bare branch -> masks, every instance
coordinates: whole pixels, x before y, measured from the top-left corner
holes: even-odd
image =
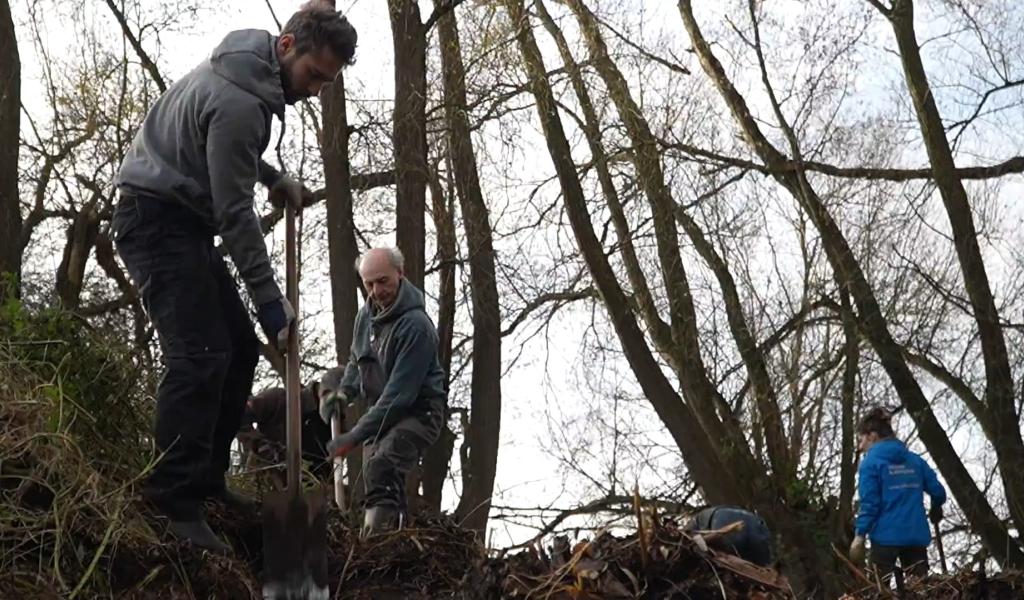
[[[463,0],[435,0],[435,8],[429,16],[423,27],[423,32],[426,37],[430,30],[436,22],[465,1]]]
[[[129,26],[122,10],[117,7],[113,0],[104,0],[110,9],[120,26],[125,37],[133,48],[140,60],[144,68],[150,75],[161,92],[165,92],[167,88],[166,83],[159,71],[155,63],[142,46],[140,40],[133,32]]]

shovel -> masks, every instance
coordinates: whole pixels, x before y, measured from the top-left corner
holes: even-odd
[[[298,320],[297,316],[289,330],[286,361],[286,448],[287,485],[285,489],[268,493],[265,497],[262,509],[264,566],[263,600],[327,600],[329,596],[327,577],[327,509],[322,489],[304,493],[301,487],[301,413]],[[286,295],[298,316],[299,310],[298,273],[298,242],[296,230],[296,209],[288,202],[286,208]]]
[[[343,481],[344,458],[340,457],[335,457],[333,463],[334,489],[335,502],[342,513],[346,513],[348,509],[347,504]],[[344,428],[341,417],[337,414],[333,414],[331,420],[332,437],[336,437],[344,433]]]
[[[943,575],[948,574],[948,568],[943,545],[942,534],[938,523],[934,523],[935,539],[940,559],[940,564]]]

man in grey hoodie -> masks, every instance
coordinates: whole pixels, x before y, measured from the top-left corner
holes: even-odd
[[[404,477],[418,462],[422,454],[439,436],[445,417],[447,398],[446,376],[438,360],[438,333],[425,309],[423,293],[403,277],[403,255],[396,249],[379,248],[370,250],[361,257],[356,265],[369,298],[356,316],[350,358],[346,365],[329,370],[320,381],[320,413],[326,423],[348,403],[362,395],[369,409],[348,432],[334,438],[328,446],[330,456],[343,456],[360,444],[366,443],[363,472],[366,488],[363,534],[397,528],[406,507]]]
[[[122,163],[116,182],[120,196],[112,221],[114,241],[158,334],[166,370],[156,393],[155,443],[162,456],[144,486],[143,495],[170,520],[170,531],[202,548],[224,553],[230,550],[208,527],[201,509],[204,499],[217,499],[231,506],[252,505],[255,501],[228,490],[224,476],[229,464],[229,450],[251,390],[260,345],[233,279],[213,242],[219,234],[247,289],[263,331],[272,345],[283,347],[294,311],[278,287],[252,201],[257,180],[270,188],[270,201],[280,207],[287,201],[299,207],[312,196],[299,182],[277,172],[259,159],[269,144],[272,115],[283,121],[285,106],[316,94],[353,60],[358,35],[331,2],[309,3],[291,17],[278,37],[260,29],[230,32],[209,58],[167,89],[151,108]]]

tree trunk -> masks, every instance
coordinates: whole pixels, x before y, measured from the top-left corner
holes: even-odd
[[[569,220],[581,252],[598,289],[623,348],[624,354],[643,391],[679,448],[693,478],[701,486],[705,499],[712,503],[733,502],[740,494],[730,478],[722,477],[726,470],[709,438],[701,428],[692,409],[680,398],[654,358],[639,327],[593,228],[583,190],[546,73],[542,57],[526,15],[522,0],[503,0],[516,30],[516,37],[550,155],[556,170]]]
[[[843,233],[811,186],[803,171],[791,172],[781,168],[789,161],[763,134],[742,97],[728,78],[693,18],[691,0],[679,0],[678,4],[681,15],[703,69],[718,89],[733,115],[748,143],[774,175],[775,179],[793,195],[818,229],[829,261],[841,284],[849,290],[859,314],[858,326],[865,337],[869,340],[901,401],[918,426],[919,434],[942,473],[956,499],[992,556],[1005,566],[1021,565],[1024,557],[1018,542],[1011,536],[967,470],[942,427],[935,417],[927,400],[892,336],[876,297]]]
[[[471,400],[469,430],[465,433],[469,446],[469,465],[463,465],[463,490],[455,515],[468,528],[483,531],[488,519],[498,458],[501,406],[501,321],[496,280],[495,260],[489,214],[480,185],[467,110],[464,67],[455,12],[451,11],[438,22],[442,62],[448,146],[466,234],[470,272],[473,319],[473,334]]]
[[[452,202],[447,198],[435,167],[429,180],[432,205],[432,215],[437,235],[439,270],[439,310],[438,321],[439,347],[438,352],[440,364],[446,376],[446,381],[450,389],[455,314],[456,310],[455,285],[457,246]],[[449,427],[449,415],[446,415],[445,422],[438,440],[425,452],[422,463],[423,508],[429,512],[440,513],[444,486],[448,473],[456,436]]]
[[[542,2],[538,1],[535,6],[540,17],[556,41],[578,97],[584,117],[584,131],[590,147],[600,183],[611,212],[620,241],[630,281],[643,292],[646,288],[646,281],[641,274],[632,248],[631,235],[622,212],[622,207],[607,167],[607,157],[600,138],[600,125],[589,93],[582,79],[578,65],[572,56],[567,43]],[[732,299],[730,321],[734,325],[739,324],[740,330],[734,329],[738,345],[748,350],[744,356],[749,368],[757,366],[756,358],[760,356],[763,377],[762,386],[772,393],[762,353],[756,347],[743,320],[735,284],[724,263],[689,217],[684,214],[682,220],[705,259],[716,272],[726,296]],[[811,553],[816,555],[817,547],[803,532],[801,526],[785,511],[784,504],[776,501],[778,495],[766,486],[748,485],[746,491],[733,497],[730,501],[758,507],[781,531],[786,531],[786,546],[809,548]],[[657,316],[645,318],[657,346],[659,334],[663,345],[671,342],[671,334]],[[754,480],[742,474],[758,470],[752,461],[746,465],[735,459],[722,461],[728,464],[734,480]],[[645,307],[646,302],[641,296],[637,303],[640,314],[650,315],[654,307]],[[789,478],[783,475],[778,489],[787,490]],[[645,121],[638,124],[640,130],[648,128]],[[805,571],[813,573],[816,569],[812,566]],[[631,102],[626,92],[624,103]],[[741,484],[733,483],[734,488],[742,488]],[[673,206],[673,212],[679,213],[678,207]],[[619,73],[610,73],[615,78]],[[723,479],[722,473],[715,476]],[[800,551],[790,554],[804,554]],[[670,197],[667,202],[674,204]]]
[[[416,0],[388,0],[395,61],[395,104],[393,116],[393,139],[397,187],[396,191],[397,245],[405,257],[405,277],[422,290],[424,284],[425,227],[424,222],[427,177],[425,104],[426,90],[425,33]]]
[[[325,177],[329,264],[336,357],[338,364],[343,365],[349,360],[355,318],[359,308],[357,291],[361,283],[354,265],[358,255],[353,215],[353,198],[351,188],[351,173],[348,151],[348,130],[344,76],[340,74],[337,80],[322,91],[323,127],[320,145]],[[361,448],[357,448],[345,459],[349,484],[350,506],[357,506],[364,490],[353,482],[358,482],[362,467]],[[365,407],[356,406],[346,412],[346,421],[351,424],[365,411]]]
[[[995,450],[1010,513],[1018,529],[1024,529],[1024,442],[1021,436],[1020,417],[1015,408],[1013,379],[1002,328],[981,252],[973,216],[965,188],[956,171],[956,165],[922,60],[913,22],[913,0],[896,0],[889,16],[896,38],[907,85],[911,95],[936,184],[950,221],[955,248],[964,279],[964,283],[978,327],[986,376],[985,403],[990,415],[982,424],[989,424],[986,433]]]
[[[633,159],[639,183],[651,206],[660,264],[670,303],[672,336],[681,367],[679,373],[684,395],[700,419],[700,424],[711,439],[718,441],[722,460],[731,476],[733,487],[741,491],[730,501],[756,508],[779,531],[784,542],[783,552],[792,557],[790,574],[796,586],[805,590],[835,586],[831,579],[823,577],[822,557],[828,557],[828,548],[808,532],[802,516],[788,506],[788,491],[795,488],[795,468],[790,462],[779,410],[763,355],[758,349],[747,325],[733,279],[725,264],[692,219],[678,207],[666,185],[658,146],[640,106],[633,99],[627,82],[609,55],[595,16],[581,0],[565,0],[578,20],[595,67],[608,88],[610,97],[624,123],[633,148]],[[674,220],[678,220],[718,279],[725,299],[729,323],[745,365],[750,373],[768,444],[769,456],[775,478],[768,478],[761,463],[753,457],[738,421],[728,409],[716,412],[716,408],[727,405],[710,377],[701,357],[696,315],[679,247],[678,235]]]
[[[673,347],[671,327],[660,316],[647,280],[639,261],[633,241],[633,232],[630,228],[620,197],[609,168],[608,154],[601,137],[601,125],[593,101],[584,81],[579,65],[572,54],[564,35],[549,13],[543,0],[536,0],[534,5],[545,28],[554,39],[567,70],[584,118],[583,130],[589,146],[600,186],[613,221],[623,261],[639,314],[643,320],[660,356],[677,371],[682,367],[677,361],[677,353],[661,351]]]
[[[20,61],[15,30],[9,0],[0,0],[0,305],[11,295],[19,296],[22,257],[21,238],[22,221],[18,187],[18,162],[20,139]]]
[[[856,468],[854,443],[855,439],[854,420],[856,401],[856,390],[860,356],[860,339],[848,292],[841,288],[840,297],[843,308],[842,320],[845,340],[844,355],[844,368],[840,399],[841,403],[841,457],[840,490],[834,528],[835,539],[841,539],[848,533],[853,515],[853,499],[855,488],[855,472]]]

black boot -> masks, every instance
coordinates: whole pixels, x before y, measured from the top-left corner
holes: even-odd
[[[231,553],[232,549],[215,535],[204,519],[192,521],[171,521],[169,525],[169,531],[177,538],[191,543],[195,546],[220,555],[227,555]]]

